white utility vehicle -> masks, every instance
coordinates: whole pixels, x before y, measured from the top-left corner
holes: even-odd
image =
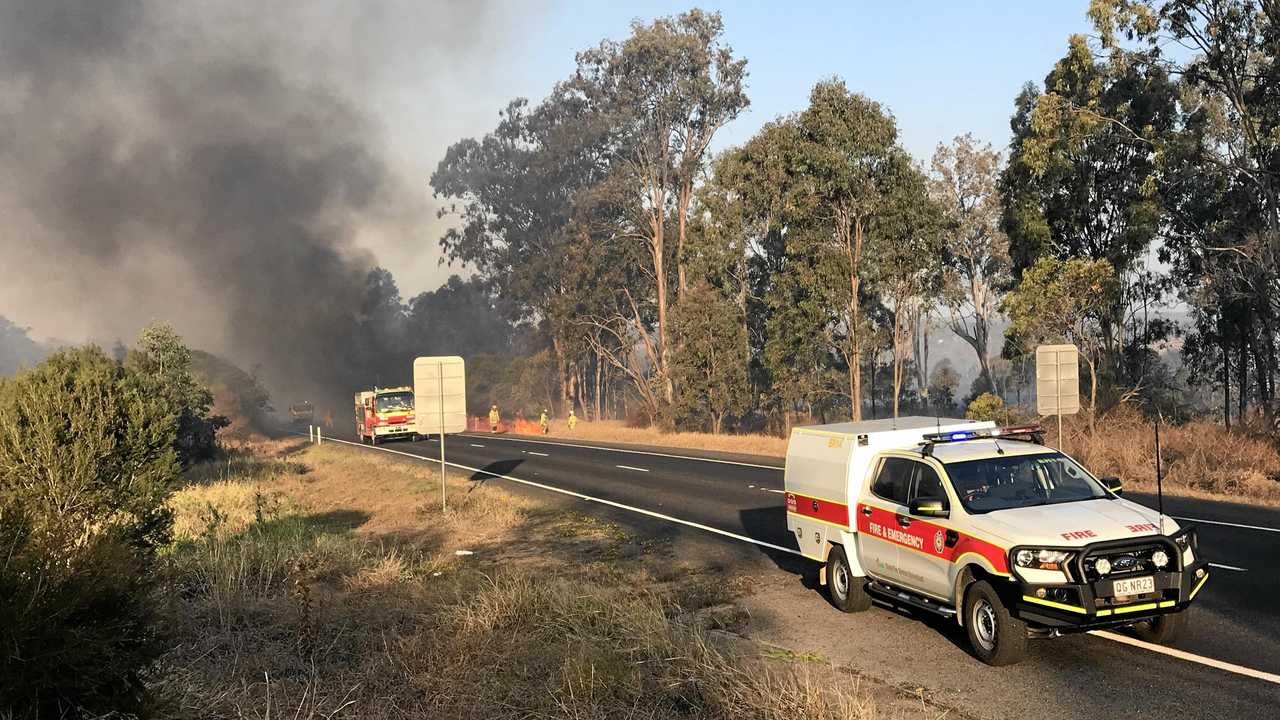
[[[1185,620],[1183,614],[1209,577],[1207,564],[1199,555],[1195,532],[1148,508],[1120,498],[1121,484],[1114,478],[1097,479],[1068,456],[1044,445],[1040,426],[997,428],[994,423],[918,417],[797,427],[789,439],[785,472],[787,524],[804,556],[825,564],[819,574],[837,608],[848,613],[870,608],[873,598],[955,619],[965,628],[975,656],[991,665],[1011,664],[1023,658],[1028,638],[1108,627],[1131,626],[1140,638],[1155,642],[1171,642]]]

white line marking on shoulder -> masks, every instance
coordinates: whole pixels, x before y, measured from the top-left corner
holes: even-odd
[[[481,448],[485,447],[485,446],[481,444],[471,443],[470,446],[473,447]]]
[[[1212,567],[1217,568],[1234,571],[1243,572],[1247,572],[1248,569],[1234,566],[1215,563],[1212,562],[1207,564]]]
[[[1280,533],[1280,528],[1276,528],[1227,522],[1186,517],[1170,516],[1177,520],[1183,520],[1200,523],[1234,527],[1269,532]]]
[[[770,488],[766,488],[762,487],[758,489],[760,489],[769,492],[779,494],[786,494],[787,491]]]
[[[576,444],[574,443],[494,436],[491,439],[549,445],[554,445],[610,452],[614,452],[688,460],[758,468],[780,471],[784,470],[783,466],[768,465],[720,459],[681,455],[594,445]]]
[[[480,473],[517,483],[585,500],[690,527],[773,550],[799,556],[803,556],[799,551],[705,525],[644,509],[580,493],[533,481],[495,473],[481,469],[446,461],[447,465],[471,472]],[[440,461],[419,455],[377,446],[367,446],[349,441],[336,440],[336,442],[351,446],[391,453],[426,462],[438,463]]]
[[[615,465],[616,468],[625,469],[634,471],[645,472],[650,472],[648,469],[631,466],[623,465]]]
[[[549,454],[539,452],[524,450],[523,453],[536,456],[545,457],[549,457]]]
[[[1145,642],[1137,639],[1107,631],[1089,631],[1092,635],[1158,653],[1232,673],[1245,676],[1280,685],[1280,675],[1254,669],[1198,655],[1177,649]]]

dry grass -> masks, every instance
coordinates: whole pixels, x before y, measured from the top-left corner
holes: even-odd
[[[1165,491],[1196,497],[1254,502],[1280,506],[1280,451],[1272,441],[1261,435],[1237,429],[1229,432],[1219,425],[1198,421],[1179,426],[1167,426],[1161,428],[1161,451]],[[1137,411],[1122,405],[1098,422],[1098,433],[1089,434],[1086,417],[1080,416],[1065,424],[1066,451],[1099,476],[1120,476],[1128,489],[1155,492],[1155,456],[1153,427]],[[1051,431],[1049,440],[1055,440]]]
[[[440,512],[438,476],[428,466],[344,448],[275,443],[197,470],[173,500],[179,538],[170,554],[168,624],[173,645],[155,687],[167,716],[198,718],[608,718],[870,718],[875,714],[867,694],[831,677],[832,669],[743,656],[717,648],[688,612],[726,599],[708,590],[698,573],[662,574],[673,564],[624,530],[605,521],[533,503],[461,474],[449,477],[450,510]]]
[[[609,420],[590,422],[580,421],[574,430],[570,431],[561,419],[551,424],[549,436],[556,438],[697,449],[776,457],[780,458],[785,456],[787,442],[785,438],[759,434],[719,434],[679,432],[675,433],[665,433],[655,428],[640,428],[630,427],[621,421]]]

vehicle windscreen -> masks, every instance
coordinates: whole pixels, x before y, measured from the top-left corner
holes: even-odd
[[[412,393],[407,392],[397,393],[381,394],[376,397],[376,404],[377,412],[383,413],[390,412],[395,412],[412,411],[414,406],[414,398]]]
[[[1057,453],[1045,454],[1008,456],[950,463],[946,467],[956,492],[966,510],[971,513],[984,513],[999,510],[1104,498],[1109,496],[1104,488],[1081,467],[1069,458]]]

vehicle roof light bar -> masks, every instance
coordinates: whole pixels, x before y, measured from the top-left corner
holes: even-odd
[[[931,455],[933,445],[939,444],[986,439],[1004,438],[1023,439],[1038,444],[1043,444],[1044,430],[1040,424],[1022,425],[970,430],[962,430],[927,434],[923,436],[923,448],[922,453],[926,456]]]

